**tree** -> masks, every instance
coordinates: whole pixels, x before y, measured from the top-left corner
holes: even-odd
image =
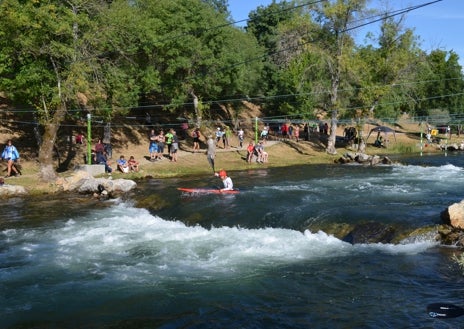
[[[85,110],[90,113],[110,115],[113,109],[123,109],[137,98],[140,91],[130,73],[124,70],[125,67],[114,64],[124,56],[118,50],[118,44],[122,44],[124,35],[123,30],[116,31],[120,25],[115,25],[101,19],[112,6],[121,5],[115,1],[111,6],[107,1],[89,0],[46,1],[29,1],[7,0],[0,3],[0,14],[3,18],[0,23],[0,30],[3,35],[0,45],[0,87],[13,99],[26,100],[36,109],[37,117],[43,129],[42,143],[39,148],[40,177],[44,180],[53,180],[56,176],[53,166],[53,150],[60,126],[66,116],[80,106],[85,106]],[[81,103],[78,95],[85,95],[88,101],[85,105]]]
[[[211,100],[217,99],[227,95],[234,96],[247,94],[256,89],[261,63],[249,59],[257,57],[261,49],[257,44],[256,40],[241,30],[229,25],[226,14],[219,14],[211,5],[199,0],[164,0],[156,1],[142,0],[137,3],[148,19],[145,24],[148,30],[153,31],[150,36],[155,40],[148,49],[154,54],[150,64],[156,68],[160,75],[161,83],[153,88],[150,97],[162,103],[170,104],[168,109],[173,111],[193,103],[194,95],[206,105]]]
[[[277,53],[273,55],[274,61],[279,68],[279,72],[276,76],[276,90],[278,95],[284,95],[271,100],[270,102],[276,107],[281,114],[290,114],[307,118],[314,117],[317,110],[323,107],[323,103],[324,97],[327,93],[329,79],[323,58],[320,53],[320,49],[314,46],[314,41],[320,30],[320,29],[312,20],[311,16],[304,13],[296,12],[294,18],[288,21],[282,22],[279,27],[279,35],[277,45]]]
[[[336,154],[335,143],[336,139],[337,119],[342,99],[339,98],[339,90],[340,84],[344,81],[343,76],[348,68],[346,63],[354,48],[354,43],[348,32],[350,25],[358,16],[362,16],[366,5],[366,0],[337,0],[335,1],[326,1],[322,3],[318,10],[317,20],[321,25],[322,28],[319,46],[323,52],[327,69],[330,75],[331,86],[329,92],[329,101],[327,104],[327,109],[331,114],[331,124],[329,137],[326,151],[330,154]]]
[[[440,109],[449,111],[450,114],[460,114],[464,113],[464,98],[462,91],[464,88],[464,78],[458,55],[452,51],[434,50],[427,56],[427,63],[429,64],[431,73],[428,80],[425,84],[425,92],[429,97],[421,103],[421,107],[425,109]]]
[[[278,44],[280,35],[279,30],[280,24],[290,21],[295,15],[293,8],[295,3],[292,1],[288,2],[284,1],[277,3],[273,0],[271,4],[265,7],[260,5],[255,11],[250,12],[246,30],[249,34],[253,35],[261,46],[266,50],[262,57],[264,65],[262,80],[263,88],[269,95],[274,95],[276,91],[276,81],[279,70],[279,61],[280,53]]]

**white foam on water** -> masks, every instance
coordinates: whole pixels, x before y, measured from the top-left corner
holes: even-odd
[[[351,245],[323,232],[303,232],[276,228],[246,229],[238,227],[219,227],[208,229],[199,226],[189,227],[178,221],[167,221],[152,215],[146,210],[132,207],[126,204],[120,204],[105,210],[99,210],[90,218],[77,218],[69,219],[62,225],[45,228],[24,230],[20,229],[1,231],[0,236],[5,242],[0,255],[0,261],[5,264],[11,264],[0,270],[0,279],[7,280],[30,279],[34,276],[54,275],[56,271],[76,276],[76,281],[81,277],[93,276],[99,280],[141,281],[185,280],[207,278],[213,276],[241,274],[262,270],[271,270],[276,266],[303,261],[323,258],[342,257],[358,253],[382,252],[394,254],[405,253],[420,253],[435,244],[431,242],[419,242],[403,245],[370,244],[366,245]]]
[[[428,166],[406,165],[399,165],[393,166],[393,170],[392,175],[394,179],[399,176],[405,179],[413,179],[429,181],[439,181],[453,179],[451,180],[458,179],[463,182],[464,178],[464,169],[460,167],[450,164],[439,166]]]

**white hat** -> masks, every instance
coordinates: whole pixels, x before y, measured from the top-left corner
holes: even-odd
[[[217,130],[220,130],[220,127],[218,127]]]

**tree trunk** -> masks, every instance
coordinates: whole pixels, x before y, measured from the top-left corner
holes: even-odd
[[[201,120],[202,120],[201,116],[201,112],[199,108],[199,102],[198,98],[192,90],[191,92],[191,96],[193,97],[194,111],[195,113],[196,127],[199,128],[201,127]]]
[[[328,139],[327,147],[326,152],[333,155],[337,153],[335,145],[336,140],[337,122],[337,110],[333,110],[332,113],[331,120],[330,135]]]
[[[54,168],[53,153],[59,127],[65,116],[66,110],[65,105],[61,104],[58,107],[53,117],[51,122],[47,122],[44,127],[44,133],[42,139],[42,143],[39,148],[39,152],[38,157],[40,169],[39,175],[40,179],[47,182],[54,181],[57,176]]]

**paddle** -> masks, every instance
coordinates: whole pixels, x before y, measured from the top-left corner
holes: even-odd
[[[458,317],[464,315],[464,308],[451,304],[443,303],[432,303],[434,304],[429,304],[427,307],[427,311],[430,317],[437,318],[453,318]]]

